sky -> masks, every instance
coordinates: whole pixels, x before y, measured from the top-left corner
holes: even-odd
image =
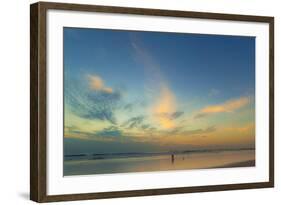
[[[177,151],[204,149],[231,149],[254,148],[255,144],[255,37],[156,32],[111,30],[79,28],[71,28],[65,27],[63,32],[64,42],[64,154],[98,153],[156,152]]]

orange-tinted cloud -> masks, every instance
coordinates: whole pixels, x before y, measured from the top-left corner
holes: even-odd
[[[251,122],[253,123],[248,123],[244,125],[240,126],[236,126],[228,127],[224,128],[225,131],[235,132],[242,133],[251,133],[255,131],[255,123]]]
[[[175,97],[173,93],[166,85],[162,85],[160,89],[160,94],[152,108],[152,113],[155,120],[159,123],[161,127],[166,128],[173,128],[175,125],[174,121],[170,117],[169,118],[170,114],[175,113],[176,109],[176,102]]]
[[[242,98],[234,99],[230,100],[225,102],[221,104],[208,106],[200,110],[195,116],[195,118],[199,118],[204,117],[211,114],[220,113],[234,112],[236,110],[241,108],[245,106],[250,103],[250,98],[248,97],[240,97]]]
[[[96,75],[88,75],[89,85],[89,86],[92,90],[105,92],[106,93],[111,93],[113,92],[112,88],[108,87],[107,88],[104,84],[104,82],[101,77],[100,77]]]
[[[217,149],[221,148],[225,149],[229,148],[233,149],[234,148],[253,148],[255,145],[255,124],[252,122],[240,125],[234,124],[229,124],[225,126],[211,126],[203,128],[192,129],[188,130],[180,130],[174,133],[166,134],[167,132],[160,133],[158,139],[155,143],[159,144],[180,146],[185,145],[189,146],[192,145],[198,148]]]

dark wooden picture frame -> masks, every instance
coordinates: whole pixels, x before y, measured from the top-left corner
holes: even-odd
[[[40,2],[30,5],[30,199],[37,202],[46,202],[108,198],[170,194],[231,190],[242,189],[274,187],[274,18],[272,17],[225,14],[180,11],[133,8],[115,7],[74,4]],[[208,19],[257,22],[269,23],[269,80],[270,84],[269,89],[269,110],[270,114],[269,119],[269,151],[269,181],[265,182],[219,185],[169,188],[140,190],[120,191],[95,193],[60,195],[47,195],[46,188],[47,190],[47,161],[46,157],[47,153],[46,145],[47,122],[46,118],[47,114],[47,83],[46,79],[47,73],[46,65],[47,61],[46,46],[46,14],[48,9],[76,11],[97,12],[145,15],[178,17],[191,18]]]

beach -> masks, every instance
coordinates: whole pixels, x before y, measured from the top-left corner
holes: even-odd
[[[210,151],[179,153],[141,153],[107,154],[77,155],[65,156],[64,165],[64,176],[81,175],[104,174],[122,173],[141,172],[166,171],[173,170],[207,169],[208,168],[222,168],[245,167],[255,166],[255,150],[250,149],[250,150]]]

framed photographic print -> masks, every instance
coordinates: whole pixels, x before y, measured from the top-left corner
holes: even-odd
[[[272,17],[133,8],[39,2],[31,5],[30,34],[31,89],[30,192],[31,201],[44,202],[168,194],[258,188],[274,187],[274,17]]]

